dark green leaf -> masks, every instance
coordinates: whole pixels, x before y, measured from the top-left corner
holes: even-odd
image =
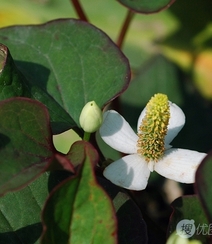
[[[169,6],[175,2],[175,0],[150,0],[152,1],[146,0],[120,0],[118,1],[127,7],[137,12],[142,13],[151,13],[158,12],[169,7]]]
[[[51,133],[49,123],[48,111],[44,105],[36,101],[26,98],[12,98],[1,102],[0,103],[0,165],[1,169],[0,174],[0,196],[8,191],[20,188],[34,179],[40,174],[45,171],[51,161],[53,153],[55,150],[53,146]]]
[[[118,243],[121,244],[136,244],[140,243],[144,244],[148,243],[147,230],[146,224],[144,220],[140,210],[133,200],[129,197],[127,193],[122,190],[121,189],[121,188],[116,186],[107,180],[99,177],[98,180],[100,184],[105,190],[109,195],[113,202],[118,222]]]
[[[43,212],[44,230],[42,240],[42,244],[55,243],[65,244],[70,243],[78,244],[87,243],[104,243],[108,244],[112,243],[116,243],[116,221],[112,205],[109,199],[96,181],[94,174],[93,167],[98,161],[98,156],[94,148],[88,143],[83,141],[79,141],[72,145],[72,151],[76,150],[75,155],[73,152],[72,163],[77,164],[81,163],[81,168],[78,175],[67,180],[54,190],[47,201],[46,205]]]
[[[0,69],[0,100],[2,100],[13,97],[19,96],[23,96],[30,97],[30,93],[27,86],[23,81],[22,83],[22,78],[23,78],[17,69],[14,63],[9,51],[7,47],[1,44],[0,45],[0,58],[1,62]]]
[[[70,19],[47,22],[46,24],[34,26],[19,26],[4,28],[0,30],[0,41],[9,47],[17,65],[31,83],[38,85],[48,92],[69,114],[74,119],[75,123],[79,125],[79,115],[84,105],[89,101],[95,100],[99,107],[102,107],[111,100],[117,96],[127,88],[130,78],[130,70],[128,60],[118,48],[105,33],[93,26],[82,21]]]
[[[50,96],[43,90],[35,84],[30,84],[17,68],[13,60],[7,47],[1,44],[0,45],[0,65],[1,63],[0,70],[0,101],[12,97],[20,96],[29,97],[38,100],[46,105],[50,113],[50,119],[52,124],[53,133],[59,133],[72,127],[77,126],[70,117],[54,99]]]
[[[194,239],[202,241],[202,243],[208,243],[210,232],[209,224],[206,217],[199,200],[197,196],[195,195],[191,195],[193,196],[186,196],[177,198],[172,204],[173,210],[173,212],[171,216],[169,224],[168,233],[169,235],[177,231],[177,225],[183,229],[179,228],[177,233],[181,235],[181,230],[183,231],[187,222],[180,222],[181,221],[187,220],[192,221],[193,229],[194,233],[191,233],[191,237],[188,239]],[[187,232],[189,237],[190,233],[188,232]],[[180,226],[181,224],[182,223],[182,226]]]
[[[211,171],[212,173],[212,154],[210,153],[202,162],[198,168],[196,174],[196,190],[200,198],[200,200],[203,206],[208,218],[209,222],[212,223],[212,204],[211,206],[212,198],[212,187],[211,189],[212,176]]]
[[[23,243],[30,244],[39,243],[38,240],[42,232],[41,215],[41,210],[46,199],[48,195],[48,184],[49,174],[45,173],[35,181],[23,189],[17,192],[13,193],[9,193],[3,197],[0,198],[0,244],[14,244]]]

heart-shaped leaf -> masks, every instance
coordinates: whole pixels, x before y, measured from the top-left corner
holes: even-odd
[[[78,141],[72,145],[72,160],[74,165],[81,163],[78,175],[67,180],[53,190],[47,202],[43,211],[44,231],[41,244],[54,243],[72,243],[76,244],[87,243],[116,243],[116,220],[112,205],[109,199],[97,182],[94,173],[94,166],[98,161],[98,156],[95,150],[88,142]]]
[[[51,95],[69,114],[79,126],[79,115],[84,105],[88,102],[94,100],[100,108],[117,96],[127,88],[130,78],[130,70],[128,60],[118,48],[105,33],[93,26],[82,21],[71,19],[50,21],[42,25],[8,27],[0,30],[0,41],[8,46],[15,60],[17,65],[30,82],[34,84],[39,85]]]
[[[52,137],[50,129],[48,112],[45,106],[39,102],[26,98],[12,98],[0,102],[0,165],[1,169],[0,172],[0,195],[2,195],[8,191],[20,188],[27,184],[43,172],[44,172],[51,162],[53,153],[55,150],[52,141]]]
[[[146,0],[133,0],[135,1],[129,0],[120,0],[118,1],[127,7],[137,12],[142,13],[152,13],[161,11],[167,8],[175,2],[175,0],[150,0],[152,1]]]

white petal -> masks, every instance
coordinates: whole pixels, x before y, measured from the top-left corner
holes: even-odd
[[[171,102],[169,102],[170,108],[170,117],[169,121],[168,130],[167,134],[165,138],[165,144],[169,144],[177,135],[179,132],[183,127],[185,123],[185,115],[180,107],[175,104]]]
[[[170,179],[183,183],[194,183],[195,177],[195,173],[198,166],[207,154],[185,149],[179,149],[173,148],[166,151],[164,156],[161,160],[156,163],[155,164],[155,171],[159,173],[161,175],[169,179]]]
[[[138,137],[128,123],[120,114],[113,110],[110,110],[104,113],[104,115],[103,120],[104,118],[103,123],[99,130],[100,134],[100,135],[105,142],[110,146],[116,150],[127,154],[133,154],[137,152],[137,143]]]
[[[142,111],[138,119],[137,126],[137,131],[138,131],[144,117],[145,117],[146,111],[146,106]]]
[[[154,171],[155,162],[153,161],[149,161],[148,163],[148,167],[151,173],[152,172]]]
[[[136,190],[141,190],[145,189],[147,184],[150,173],[150,171],[145,160],[137,154],[132,154],[134,155],[129,155],[122,158],[114,162],[107,167],[106,168],[103,173],[106,178],[116,185],[120,186],[127,189]]]

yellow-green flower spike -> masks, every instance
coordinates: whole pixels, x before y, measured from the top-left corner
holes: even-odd
[[[156,162],[163,156],[165,149],[165,144],[164,139],[166,134],[170,116],[170,111],[168,98],[166,95],[158,93],[153,96],[148,103],[146,107],[146,113],[139,128],[138,135],[139,138],[137,144],[138,150],[137,152],[144,157],[147,162],[152,161]]]

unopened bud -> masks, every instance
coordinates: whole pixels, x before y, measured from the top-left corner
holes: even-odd
[[[184,234],[182,231],[182,236],[181,236],[177,233],[175,232],[174,231],[168,239],[166,243],[167,244],[202,244],[202,242],[198,240],[191,240],[187,239],[189,238],[189,236],[187,237],[186,231],[184,236]],[[190,235],[192,234],[187,234]],[[182,237],[183,236],[185,237]]]
[[[80,124],[84,131],[90,133],[94,132],[98,130],[102,123],[102,112],[101,110],[95,102],[96,101],[90,101],[92,102],[88,102],[83,108],[81,112],[79,120]]]

